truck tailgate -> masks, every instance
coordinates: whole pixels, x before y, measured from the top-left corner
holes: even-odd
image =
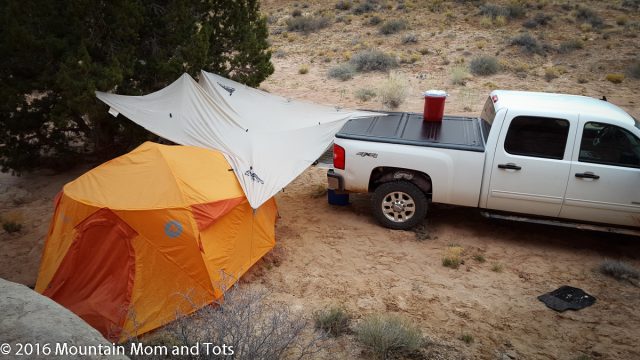
[[[471,151],[484,152],[485,148],[483,135],[479,119],[475,118],[452,116],[445,116],[441,123],[429,122],[424,122],[422,113],[409,113],[391,112],[386,116],[362,118],[348,121],[342,129],[336,134],[337,138],[400,144],[407,145],[435,147]]]

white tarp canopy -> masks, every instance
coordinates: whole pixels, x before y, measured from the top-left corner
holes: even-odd
[[[257,208],[292,181],[318,158],[331,143],[336,132],[350,119],[375,115],[376,113],[335,108],[282,98],[203,71],[199,85],[187,73],[162,90],[143,96],[126,96],[100,92],[96,92],[97,97],[115,110],[150,131],[176,143],[214,149],[223,152],[234,171],[252,207]]]

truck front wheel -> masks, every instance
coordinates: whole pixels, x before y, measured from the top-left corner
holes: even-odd
[[[426,196],[417,186],[407,181],[395,181],[382,184],[375,191],[372,198],[372,207],[373,213],[377,220],[385,227],[398,230],[406,230],[412,228],[423,220],[426,215],[428,203]]]

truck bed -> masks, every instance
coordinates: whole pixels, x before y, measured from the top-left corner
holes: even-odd
[[[423,122],[423,113],[389,112],[387,116],[379,116],[350,120],[345,125],[336,135],[337,138],[420,146],[452,149],[469,151],[484,152],[485,147],[480,120],[476,118],[452,116],[445,116],[441,123],[429,122]]]

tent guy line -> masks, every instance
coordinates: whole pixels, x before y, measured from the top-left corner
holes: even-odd
[[[199,84],[187,74],[183,74],[179,79],[159,91],[143,96],[126,96],[96,91],[97,97],[111,107],[110,114],[121,114],[150,131],[175,143],[212,149],[222,152],[232,168],[252,208],[257,208],[291,182],[318,158],[332,142],[335,134],[348,120],[382,114],[356,110],[350,110],[289,99],[258,90],[214,74],[202,71]]]

